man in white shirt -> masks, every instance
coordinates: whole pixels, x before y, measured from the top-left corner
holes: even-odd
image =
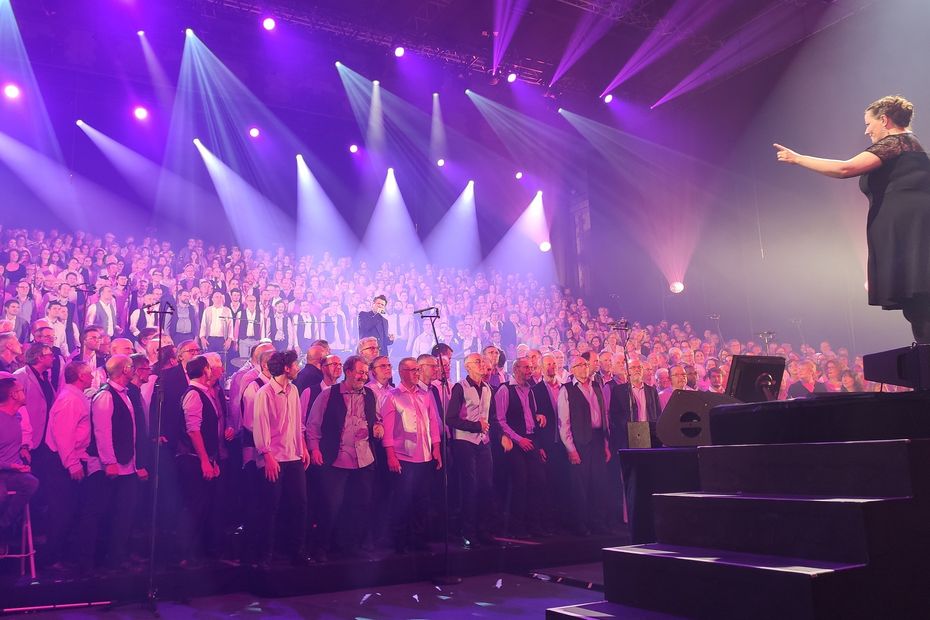
[[[299,370],[296,351],[290,350],[271,354],[267,365],[272,381],[262,386],[256,397],[253,424],[253,432],[258,465],[263,474],[258,500],[262,506],[257,525],[259,568],[269,568],[275,536],[275,520],[283,495],[291,505],[288,511],[289,554],[292,565],[305,565],[310,561],[304,551],[307,504],[305,471],[311,460],[304,437],[305,429],[300,411],[298,388],[292,383]]]
[[[223,353],[229,349],[232,343],[233,322],[230,309],[224,305],[225,298],[222,292],[217,291],[212,294],[211,305],[205,309],[202,317],[199,335],[202,347],[207,351]]]
[[[92,570],[95,556],[100,522],[105,511],[112,509],[107,545],[106,566],[113,568],[123,567],[128,554],[129,537],[138,493],[138,482],[148,480],[148,442],[143,412],[130,398],[127,387],[131,381],[133,370],[130,357],[117,355],[111,357],[106,364],[108,380],[93,398],[91,409],[93,428],[91,444],[88,450],[88,474],[81,514],[78,559],[82,571]]]

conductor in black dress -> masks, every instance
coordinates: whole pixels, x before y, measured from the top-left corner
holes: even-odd
[[[888,310],[902,310],[911,327],[915,341],[919,344],[930,344],[930,159],[910,129],[914,108],[912,103],[900,96],[887,96],[867,106],[864,116],[865,134],[873,141],[871,146],[852,158],[844,161],[825,159],[803,155],[775,143],[778,161],[795,164],[836,179],[860,176],[860,188],[870,201],[867,222],[869,304]]]
[[[358,316],[358,324],[359,338],[374,337],[379,341],[379,355],[388,355],[388,347],[394,340],[394,335],[388,332],[388,323],[384,315],[387,303],[387,298],[383,295],[378,295],[373,299],[372,310],[360,312]]]

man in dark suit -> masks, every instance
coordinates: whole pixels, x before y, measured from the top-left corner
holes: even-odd
[[[360,312],[358,316],[358,324],[359,338],[372,337],[377,338],[379,345],[379,355],[389,355],[388,347],[394,340],[394,335],[388,333],[388,323],[384,315],[387,304],[387,298],[383,295],[378,295],[373,300],[371,311]]]
[[[644,383],[644,371],[642,361],[635,359],[629,362],[629,383],[615,384],[611,390],[609,414],[611,427],[615,430],[610,437],[610,447],[614,457],[607,465],[608,489],[608,522],[612,527],[622,522],[623,508],[622,494],[623,486],[621,464],[617,454],[619,450],[629,448],[628,422],[649,422],[653,427],[661,411],[658,393],[655,387]],[[633,510],[630,505],[627,510]]]

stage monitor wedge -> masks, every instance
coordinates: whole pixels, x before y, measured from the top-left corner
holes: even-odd
[[[778,356],[757,356],[735,355],[732,359],[725,393],[743,403],[762,402],[777,400],[786,364],[785,358]]]

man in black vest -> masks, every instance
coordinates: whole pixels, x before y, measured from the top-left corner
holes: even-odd
[[[563,386],[559,393],[558,410],[560,436],[569,457],[572,502],[575,513],[575,529],[577,534],[586,536],[593,532],[597,534],[608,534],[605,495],[607,491],[606,466],[611,457],[608,441],[609,423],[602,390],[591,381],[591,364],[581,356],[574,358],[570,369],[574,379]]]
[[[350,356],[344,363],[345,380],[321,392],[311,407],[307,436],[312,464],[322,468],[320,477],[323,493],[323,508],[316,560],[327,561],[332,546],[336,520],[345,503],[353,506],[353,516],[350,520],[348,544],[351,552],[368,530],[374,474],[374,453],[372,442],[380,425],[376,422],[377,409],[375,393],[364,385],[368,379],[368,366],[359,356]]]
[[[165,549],[176,541],[175,528],[181,507],[175,456],[178,451],[178,445],[184,432],[184,422],[181,402],[189,384],[186,368],[191,359],[201,354],[201,349],[195,340],[186,340],[177,344],[177,354],[178,364],[163,370],[157,379],[150,415],[150,435],[156,438],[156,449],[160,450],[159,461],[159,478],[157,503],[159,510],[157,522],[160,532],[164,537],[164,544],[159,547]]]
[[[186,365],[190,383],[181,400],[186,434],[180,438],[177,460],[177,467],[183,503],[179,536],[184,564],[196,563],[206,555],[216,555],[219,538],[219,515],[217,497],[217,480],[220,475],[221,448],[227,436],[224,413],[225,407],[219,400],[214,386],[222,374],[222,367],[211,366],[207,358],[201,355],[194,358]]]
[[[91,408],[92,437],[88,453],[88,477],[84,486],[85,495],[81,513],[78,557],[81,570],[92,570],[99,532],[103,523],[107,524],[107,548],[105,563],[110,568],[126,568],[129,538],[138,490],[139,480],[148,480],[148,439],[144,423],[144,413],[130,398],[127,387],[134,373],[129,356],[117,355],[111,357],[106,364],[108,380],[95,395]]]
[[[380,355],[389,355],[389,346],[394,340],[394,335],[388,332],[388,322],[384,315],[386,310],[387,302],[387,298],[383,295],[378,295],[373,299],[371,311],[358,312],[358,326],[359,338],[373,337],[378,340]]]
[[[198,337],[200,327],[202,318],[196,305],[191,304],[191,294],[189,290],[183,289],[178,294],[177,305],[173,319],[170,323],[169,332],[175,342],[179,342],[190,339],[194,339]]]
[[[510,534],[515,537],[538,536],[543,533],[541,519],[543,515],[545,482],[539,448],[535,443],[538,431],[548,425],[545,416],[538,413],[535,397],[527,381],[531,365],[526,357],[515,360],[512,369],[512,378],[508,383],[502,384],[495,394],[496,417],[503,435],[512,441],[513,446],[505,455],[510,473],[511,489],[509,515]]]
[[[540,451],[540,456],[543,463],[548,493],[548,504],[544,509],[544,522],[547,527],[569,528],[571,523],[569,471],[566,452],[559,435],[557,410],[559,394],[562,384],[559,380],[559,367],[555,356],[551,353],[546,353],[541,357],[542,379],[531,388],[537,408],[537,413],[545,417],[547,423],[537,430],[535,444]]]

